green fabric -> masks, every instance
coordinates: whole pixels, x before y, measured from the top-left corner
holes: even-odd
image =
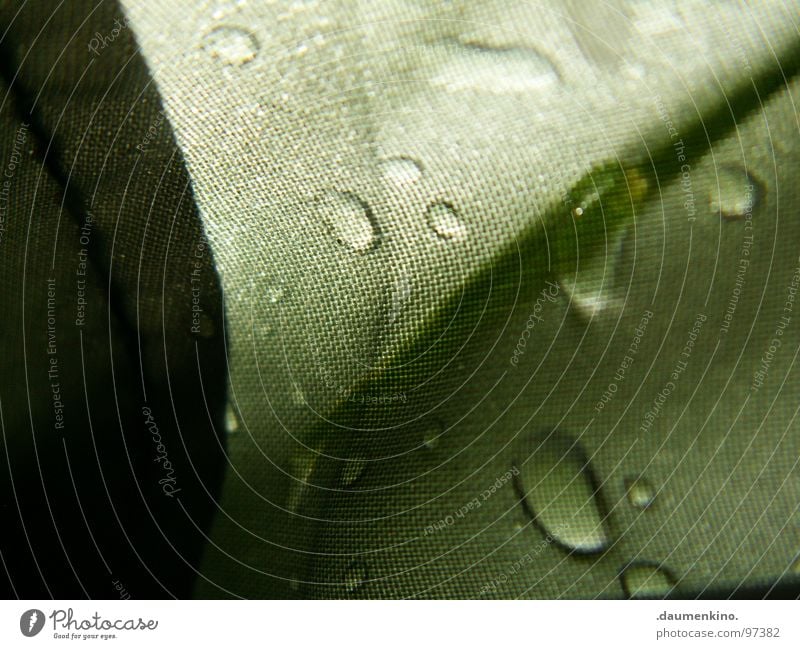
[[[125,3],[183,149],[224,285],[229,323],[232,423],[227,477],[198,592],[201,596],[512,597],[621,597],[627,592],[618,574],[631,561],[654,562],[691,592],[783,575],[797,551],[797,438],[792,400],[797,324],[790,325],[764,387],[744,401],[797,263],[794,103],[783,82],[797,64],[796,8],[779,3],[643,3],[367,2],[197,4]],[[547,430],[577,441],[591,464],[610,545],[602,554],[577,557],[548,542],[540,521],[597,515],[569,509],[580,495],[557,501],[535,524],[519,500],[535,486],[525,466]],[[743,221],[720,216],[714,196],[735,204],[745,184],[744,168],[756,178],[751,263],[730,328],[721,332],[745,232]],[[649,427],[640,426],[678,361],[699,313],[698,340],[673,392]],[[648,320],[636,358],[599,415],[593,408],[619,369],[641,319]],[[626,504],[624,482],[640,473],[659,490],[653,505],[642,512]],[[519,472],[479,507],[432,534],[425,531],[471,502],[519,463]]]
[[[15,529],[11,550],[0,545],[4,566],[24,555],[18,575],[37,573],[30,557],[54,556],[39,581],[58,573],[58,593],[81,593],[81,574],[94,575],[84,594],[103,594],[122,570],[141,596],[360,598],[542,598],[760,596],[800,592],[797,392],[800,321],[793,299],[800,284],[798,66],[797,4],[551,0],[540,2],[383,0],[166,2],[123,0],[50,9],[48,3],[4,3],[2,14],[9,104],[3,152],[11,150],[27,111],[38,146],[54,145],[15,179],[15,214],[36,214],[40,181],[50,202],[41,220],[19,215],[4,235],[3,298],[11,305],[1,345],[8,368],[0,385],[8,466],[19,464],[38,489],[37,461],[48,448],[47,485],[22,512],[47,511],[46,494],[65,493],[62,529],[81,515],[81,502],[110,530],[99,545],[115,556],[110,570],[74,550],[87,533],[27,551],[25,528]],[[87,368],[93,396],[85,410],[108,430],[109,450],[95,456],[87,419],[77,420],[55,447],[38,444],[53,415],[47,383],[28,390],[25,373],[46,362],[47,283],[19,280],[47,275],[55,228],[63,211],[56,270],[71,282],[87,203],[98,216],[98,246],[92,256],[91,359],[73,350],[69,367]],[[87,470],[123,475],[108,499],[73,498],[62,455],[82,438]],[[176,499],[163,495],[142,405],[155,410],[182,482]],[[202,246],[202,319],[195,330],[194,253]],[[84,403],[82,370],[71,379],[66,404]],[[3,486],[11,510],[20,473],[11,469]],[[120,525],[107,503],[133,508]],[[49,533],[51,515],[44,513],[34,538]],[[130,472],[125,453],[136,451],[142,469]],[[36,335],[37,360],[27,355]]]

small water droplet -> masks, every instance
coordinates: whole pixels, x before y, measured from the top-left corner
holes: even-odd
[[[423,430],[423,443],[426,448],[431,449],[435,448],[438,444],[444,430],[444,426],[439,420],[426,424]]]
[[[365,564],[360,560],[354,560],[348,567],[345,573],[344,580],[344,585],[348,593],[354,593],[363,586],[367,578],[367,569]]]
[[[617,267],[623,255],[624,235],[617,235],[616,239],[610,246],[608,255],[599,255],[593,259],[579,259],[577,275],[561,277],[559,283],[569,301],[571,307],[581,318],[589,319],[604,312],[616,312],[624,305],[624,296],[621,292],[616,280]]]
[[[626,62],[622,66],[622,73],[628,78],[637,81],[643,80],[647,74],[647,68],[642,64],[638,62]]]
[[[630,504],[639,509],[645,509],[651,506],[656,496],[656,491],[651,483],[645,477],[629,478],[625,482],[627,497]]]
[[[284,299],[285,295],[285,289],[279,285],[268,287],[266,292],[267,300],[272,304],[276,304],[280,302]]]
[[[630,598],[662,598],[669,594],[676,584],[674,577],[665,569],[656,564],[645,562],[637,562],[629,565],[620,573],[620,578],[624,592]]]
[[[422,174],[421,166],[417,162],[410,158],[404,157],[395,157],[384,160],[380,163],[381,171],[384,178],[391,183],[400,187],[409,185],[419,180]]]
[[[752,213],[759,199],[760,189],[758,182],[741,167],[721,166],[717,172],[717,185],[712,186],[710,197],[711,212],[729,220],[736,220],[744,218]]]
[[[364,253],[378,246],[379,240],[379,233],[370,207],[356,195],[351,192],[330,191],[323,194],[318,200],[318,206],[322,217],[331,232],[339,243],[350,248],[359,253]]]
[[[458,241],[463,240],[466,236],[467,231],[465,226],[461,221],[453,206],[445,202],[437,202],[428,207],[427,214],[428,224],[441,239],[452,241]]]
[[[573,552],[584,554],[599,553],[610,545],[610,536],[598,491],[598,483],[593,473],[590,463],[578,441],[568,435],[555,431],[530,437],[518,451],[521,455],[516,464],[519,471],[514,480],[517,491],[528,513],[542,530],[559,545]]]
[[[562,284],[569,297],[570,305],[578,313],[581,318],[589,319],[603,312],[620,306],[620,300],[604,285],[575,282],[571,284],[566,280],[562,280]],[[606,278],[606,284],[611,280]]]
[[[470,44],[456,46],[453,51],[431,81],[432,85],[446,88],[450,92],[469,90],[487,92],[495,94],[515,93],[548,88],[559,81],[559,76],[552,62],[544,55],[530,48],[519,47],[501,48]]]
[[[291,459],[290,464],[289,478],[290,482],[289,491],[287,499],[287,509],[294,512],[298,511],[302,504],[306,496],[313,487],[310,483],[311,478],[315,470],[319,455],[308,450],[304,450],[295,457]]]
[[[241,66],[255,59],[259,49],[260,45],[255,35],[239,27],[219,26],[207,33],[204,40],[204,47],[213,59],[218,60],[224,65]]]
[[[395,281],[391,291],[391,302],[388,317],[389,324],[393,324],[397,322],[406,307],[412,292],[412,286],[411,281],[408,276],[404,274],[400,274]]]
[[[232,434],[238,431],[239,425],[238,418],[234,409],[233,404],[228,403],[226,407],[225,414],[225,426],[227,434]]]
[[[350,486],[358,480],[365,471],[367,465],[366,461],[359,460],[355,461],[350,461],[346,462],[342,472],[341,479],[343,486]]]

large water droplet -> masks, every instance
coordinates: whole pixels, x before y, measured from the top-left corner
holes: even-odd
[[[393,157],[380,162],[380,166],[383,177],[389,182],[396,186],[400,187],[409,185],[417,181],[422,176],[422,170],[420,165],[412,159],[405,157]]]
[[[457,45],[431,81],[432,85],[442,87],[452,92],[468,90],[488,92],[495,94],[516,93],[547,88],[558,82],[559,76],[551,61],[544,55],[530,48],[518,47],[504,48],[486,47],[478,45]]]
[[[634,167],[624,167],[617,163],[609,163],[592,168],[573,186],[568,195],[571,214],[558,222],[558,227],[547,241],[550,247],[552,270],[569,296],[571,305],[581,316],[590,317],[601,311],[616,312],[624,303],[624,290],[617,276],[623,255],[626,238],[630,234],[636,211],[644,204],[651,185],[646,172]]]
[[[214,60],[219,60],[223,65],[238,66],[243,65],[256,58],[260,45],[256,37],[251,33],[239,27],[219,26],[207,33],[204,39],[204,48]]]
[[[557,543],[570,551],[586,554],[597,553],[606,549],[610,543],[610,537],[598,491],[598,484],[589,462],[578,441],[570,436],[555,432],[530,437],[519,450],[516,465],[519,471],[514,480],[519,495],[528,513],[542,530]]]
[[[427,217],[429,225],[439,237],[445,240],[456,241],[463,240],[466,236],[467,231],[465,226],[461,221],[453,206],[445,202],[440,202],[430,205],[427,211]]]
[[[644,477],[628,478],[625,482],[627,497],[630,504],[639,509],[645,509],[651,506],[656,496],[656,491],[651,483]]]
[[[318,199],[318,206],[322,217],[331,232],[339,243],[361,253],[368,251],[376,247],[379,242],[379,232],[369,205],[351,192],[328,191]]]
[[[669,594],[676,584],[675,580],[669,572],[656,564],[645,562],[637,562],[627,566],[620,575],[622,586],[625,593],[629,598],[662,598]]]
[[[348,593],[353,593],[362,588],[367,578],[367,569],[365,564],[360,560],[354,560],[348,567],[345,573],[344,580],[344,586]]]
[[[751,215],[759,199],[760,189],[758,182],[743,169],[738,167],[722,166],[717,171],[717,185],[712,186],[710,197],[711,212],[729,220],[737,220]]]

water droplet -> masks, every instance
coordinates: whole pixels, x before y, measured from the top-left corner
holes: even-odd
[[[358,460],[356,461],[350,461],[346,462],[341,475],[341,481],[344,486],[350,486],[358,480],[365,471],[367,465],[366,461]]]
[[[432,85],[442,87],[452,92],[468,90],[488,92],[495,94],[516,93],[547,88],[558,82],[559,76],[551,61],[544,55],[530,48],[518,47],[504,48],[488,47],[477,45],[458,45],[431,81]]]
[[[542,530],[558,544],[571,551],[583,554],[597,553],[606,549],[611,541],[598,492],[597,482],[587,458],[578,441],[570,436],[555,431],[530,437],[518,451],[517,467],[519,472],[514,478],[517,491],[528,513]]]
[[[239,425],[238,418],[234,409],[233,404],[228,403],[226,407],[225,414],[225,427],[228,434],[232,434],[238,431]]]
[[[267,289],[267,300],[272,304],[276,304],[280,302],[284,299],[285,295],[285,290],[282,286],[276,285],[278,286],[272,286]]]
[[[620,301],[615,292],[608,287],[611,281],[607,276],[602,283],[585,282],[562,279],[561,284],[569,297],[570,305],[577,312],[581,318],[588,319],[604,311],[620,307]]]
[[[412,159],[405,157],[397,157],[384,160],[380,164],[382,174],[385,179],[394,185],[402,187],[416,182],[422,176],[422,170],[420,165]]]
[[[751,216],[758,201],[760,192],[758,182],[743,169],[738,167],[722,166],[717,171],[717,185],[712,186],[710,197],[711,212],[729,220],[735,220]]]
[[[444,430],[444,426],[441,422],[437,420],[426,425],[423,430],[423,443],[426,448],[431,449],[435,448],[438,444]]]
[[[239,27],[219,26],[207,33],[204,40],[204,47],[213,59],[218,60],[224,65],[237,66],[243,65],[256,58],[260,45],[255,35]]]
[[[389,324],[394,324],[399,319],[407,304],[412,292],[412,286],[411,281],[408,276],[404,274],[400,274],[395,281],[391,291],[391,302],[388,317]]]
[[[315,470],[319,455],[308,450],[304,450],[295,457],[291,459],[290,464],[289,478],[290,482],[289,491],[287,501],[287,509],[294,512],[299,510],[306,496],[313,487],[310,483],[311,478]]]
[[[571,306],[580,317],[589,318],[601,312],[615,313],[624,305],[625,291],[621,280],[620,268],[624,259],[623,252],[626,238],[630,235],[636,212],[643,205],[651,186],[647,173],[638,167],[622,167],[619,163],[607,163],[592,168],[569,190],[568,201],[572,208],[568,218],[560,222],[564,229],[555,233],[549,240],[552,268],[570,299]]]
[[[322,217],[331,232],[339,243],[351,248],[356,252],[363,253],[376,247],[379,242],[379,233],[370,208],[367,204],[354,194],[349,192],[328,191],[318,199],[318,206]]]
[[[645,509],[651,506],[656,496],[656,491],[650,482],[645,478],[641,477],[626,479],[625,483],[628,501],[635,507],[641,509]]]
[[[430,226],[440,238],[452,241],[458,241],[463,240],[466,236],[466,228],[459,218],[453,206],[445,202],[438,202],[429,206],[427,213],[428,222]]]
[[[668,571],[656,564],[645,562],[637,562],[627,566],[620,575],[622,586],[625,593],[629,598],[662,598],[669,594],[676,584],[676,580]]]
[[[354,560],[348,567],[345,573],[344,580],[344,585],[348,593],[353,593],[362,587],[367,578],[367,569],[365,564],[360,560]]]

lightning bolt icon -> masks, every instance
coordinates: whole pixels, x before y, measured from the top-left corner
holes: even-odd
[[[38,616],[36,612],[35,611],[31,613],[29,620],[29,631],[31,631],[36,623],[38,618]]]

